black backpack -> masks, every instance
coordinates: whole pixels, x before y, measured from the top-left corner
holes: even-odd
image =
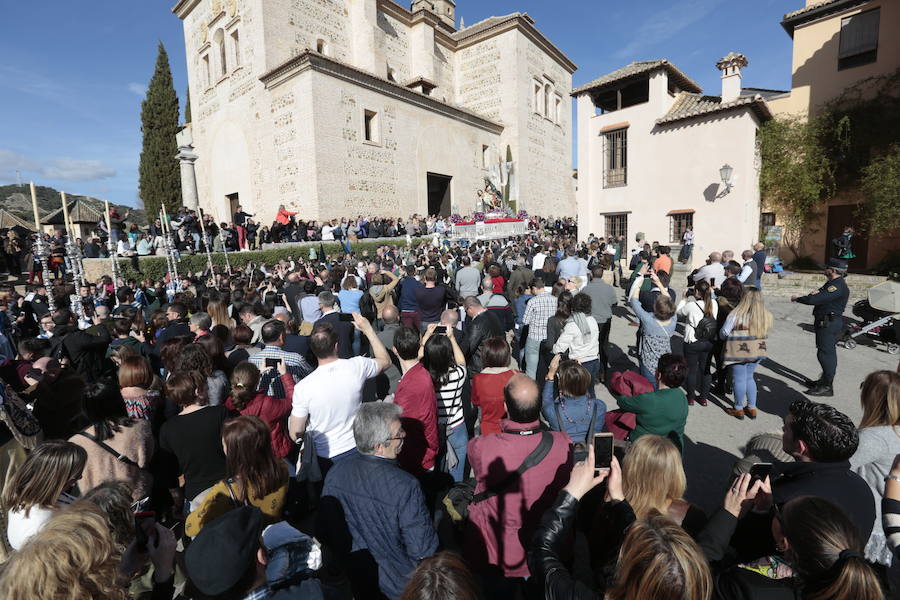
[[[711,341],[715,339],[718,328],[716,319],[708,316],[704,316],[695,327],[695,338],[699,341]]]

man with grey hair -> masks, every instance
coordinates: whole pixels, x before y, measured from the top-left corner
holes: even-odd
[[[742,252],[742,258],[743,262],[741,271],[737,278],[740,282],[746,286],[754,286],[759,277],[757,264],[753,258],[753,250],[746,250]]]
[[[320,541],[332,552],[348,574],[355,597],[371,597],[377,586],[384,595],[392,599],[399,598],[419,562],[437,552],[438,542],[418,479],[397,466],[397,458],[402,448],[406,434],[401,425],[401,408],[396,404],[375,402],[360,405],[353,426],[353,434],[358,453],[334,464],[325,479],[319,519]],[[372,558],[377,565],[377,575],[370,566]]]
[[[338,337],[338,356],[342,359],[348,359],[353,356],[352,345],[354,334],[354,328],[351,322],[341,320],[341,314],[336,308],[337,299],[333,292],[327,290],[318,294],[319,305],[323,315],[313,324],[316,326],[326,323],[330,323]]]
[[[209,334],[212,327],[212,320],[210,315],[205,312],[196,312],[189,319],[189,329],[195,336],[195,340]]]
[[[725,271],[722,258],[722,253],[716,252],[712,252],[709,256],[706,265],[695,271],[692,278],[695,282],[703,280],[715,287],[719,287],[725,278]]]

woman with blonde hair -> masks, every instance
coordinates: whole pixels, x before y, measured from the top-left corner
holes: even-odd
[[[884,531],[881,525],[881,499],[885,492],[885,477],[890,474],[894,457],[900,454],[900,373],[885,370],[870,373],[862,383],[860,398],[863,414],[859,427],[859,446],[850,460],[850,467],[868,483],[876,499],[876,515],[874,528],[866,546],[866,559],[885,565],[891,565],[892,553],[886,542]]]
[[[766,355],[767,335],[773,324],[773,316],[765,307],[761,290],[754,288],[747,288],[740,302],[729,314],[720,331],[720,336],[725,342],[723,362],[731,368],[735,398],[733,408],[726,410],[727,414],[741,420],[746,416],[752,419],[756,418],[757,387],[754,377],[755,370]]]
[[[611,582],[615,573],[621,538],[619,532],[624,531],[632,521],[643,521],[655,514],[664,515],[683,530],[689,536],[697,537],[706,524],[707,518],[703,511],[686,502],[682,498],[686,488],[686,477],[682,464],[681,455],[672,441],[657,435],[644,435],[632,444],[621,465],[621,477],[622,501],[607,502],[596,514],[589,538],[591,562],[595,572]]]
[[[212,322],[212,326],[222,325],[231,330],[235,328],[236,324],[235,320],[228,314],[227,306],[219,299],[211,299],[207,305],[206,312],[210,315]]]
[[[87,459],[87,453],[83,448],[70,442],[59,440],[52,440],[43,443],[33,450],[26,461],[14,474],[3,488],[2,507],[7,513],[7,536],[13,550],[20,550],[25,542],[42,528],[56,510],[75,501],[75,497],[69,494],[81,478]]]
[[[129,598],[127,582],[140,565],[124,564],[123,550],[111,530],[107,515],[95,504],[81,501],[57,513],[47,522],[46,526],[7,563],[0,579],[0,596],[7,600],[44,600],[52,598],[70,598],[74,600],[125,600]],[[154,567],[153,598],[168,598],[173,596],[175,541],[173,533],[156,523],[153,539],[146,548]]]
[[[622,486],[622,470],[614,457],[610,467],[595,473],[593,452],[589,452],[586,461],[577,463],[572,471],[568,485],[560,493],[554,505],[546,511],[535,534],[528,562],[532,577],[543,592],[543,597],[577,600],[595,600],[600,597],[610,600],[669,600],[675,598],[690,600],[711,600],[713,592],[713,581],[709,565],[700,548],[685,531],[669,518],[652,509],[644,519],[634,520]],[[615,569],[608,582],[595,578],[601,589],[596,591],[576,582],[561,557],[574,535],[574,522],[581,497],[606,479],[607,493],[616,509],[631,517],[615,535],[622,541],[620,550],[614,560]]]

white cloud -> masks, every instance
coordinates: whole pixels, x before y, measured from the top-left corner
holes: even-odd
[[[616,58],[631,60],[643,60],[661,58],[656,56],[639,56],[660,43],[674,37],[690,26],[704,18],[720,5],[725,0],[682,0],[663,10],[657,12],[640,26],[632,37],[630,42],[615,53]]]
[[[142,98],[146,96],[147,86],[144,84],[133,82],[127,85],[127,89],[132,93]]]
[[[9,180],[16,179],[16,171],[32,171],[40,167],[38,163],[24,156],[7,149],[0,148],[0,179]]]
[[[67,181],[92,181],[113,178],[117,172],[100,160],[86,160],[64,157],[41,161],[22,155],[8,149],[0,148],[0,179],[9,180],[14,180],[18,170],[27,178],[43,178]]]
[[[48,165],[41,169],[42,174],[51,179],[71,181],[88,181],[111,178],[116,175],[116,171],[98,160],[84,160],[69,158],[60,158],[54,160]]]

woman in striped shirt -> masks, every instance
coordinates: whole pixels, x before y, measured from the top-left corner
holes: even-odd
[[[465,357],[452,333],[436,333],[437,325],[433,324],[428,327],[422,343],[421,357],[422,363],[431,376],[437,400],[439,434],[441,439],[439,461],[441,470],[450,474],[457,483],[464,478],[468,438],[463,416],[462,395],[467,373]]]

